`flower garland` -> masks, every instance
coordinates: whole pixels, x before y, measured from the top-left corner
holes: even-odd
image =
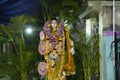
[[[49,40],[50,38],[50,41],[52,44],[53,49],[55,47],[57,42],[58,42],[58,38],[61,36],[64,31],[64,24],[63,26],[62,21],[59,21],[57,27],[59,28],[56,34],[52,34],[50,30],[49,30],[51,27],[50,21],[51,22],[50,20],[46,22],[44,26],[44,31],[46,35],[48,38]]]

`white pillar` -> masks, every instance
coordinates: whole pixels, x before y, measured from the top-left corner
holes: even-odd
[[[103,16],[102,9],[99,13],[99,37],[100,41],[99,39],[99,44],[100,58],[100,80],[104,80],[104,76],[103,65],[103,35],[102,37],[103,33]]]
[[[86,38],[89,39],[92,35],[93,37],[93,29],[94,25],[96,22],[96,18],[89,18],[91,19],[87,19],[86,22]]]

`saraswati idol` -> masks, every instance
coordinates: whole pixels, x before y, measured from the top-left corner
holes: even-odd
[[[55,18],[53,18],[49,20],[45,23],[43,30],[43,31],[40,32],[40,42],[38,48],[39,53],[44,56],[45,62],[40,62],[39,66],[38,67],[38,71],[40,75],[46,75],[45,80],[66,80],[66,76],[74,75],[75,73],[75,66],[73,56],[75,52],[74,49],[74,44],[72,40],[70,39],[69,34],[68,26],[64,27],[64,26],[61,21]]]

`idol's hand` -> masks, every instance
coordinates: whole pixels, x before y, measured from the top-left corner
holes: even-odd
[[[42,30],[39,34],[41,40],[44,40],[45,36],[44,37],[44,32]]]
[[[70,48],[70,52],[73,56],[75,53],[74,46],[74,42],[71,40],[70,39],[71,50]]]
[[[75,51],[73,47],[70,49],[70,52],[73,56],[75,53]]]

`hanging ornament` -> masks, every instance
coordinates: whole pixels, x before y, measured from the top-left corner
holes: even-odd
[[[46,43],[44,42],[40,42],[39,46],[38,47],[38,52],[42,55],[46,54],[45,53]]]
[[[47,72],[47,64],[44,62],[40,62],[38,66],[38,71],[40,75],[45,75]]]
[[[42,30],[39,34],[41,41],[44,40],[45,36],[43,31]]]

